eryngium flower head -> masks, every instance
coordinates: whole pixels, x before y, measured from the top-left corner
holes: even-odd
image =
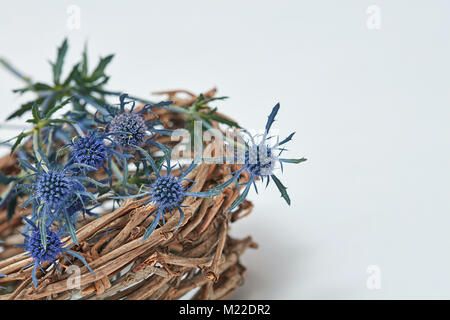
[[[258,177],[267,176],[271,175],[275,167],[275,165],[278,160],[276,156],[274,155],[270,146],[266,146],[263,144],[258,145],[254,145],[250,146],[248,150],[246,150],[245,155],[245,165],[248,171]]]
[[[50,170],[46,171],[40,171],[35,183],[36,195],[40,203],[44,203],[51,207],[58,207],[68,199],[72,195],[72,191],[73,186],[70,179],[66,175],[63,171],[55,170]]]
[[[198,198],[211,198],[221,193],[221,190],[214,188],[206,191],[190,192],[196,182],[185,177],[196,167],[194,161],[185,171],[180,164],[180,176],[171,176],[172,167],[170,164],[170,157],[166,157],[166,175],[162,176],[161,173],[162,164],[158,167],[152,158],[144,149],[140,150],[153,168],[156,178],[151,184],[145,186],[148,190],[136,195],[128,196],[112,197],[116,199],[121,199],[136,198],[146,196],[150,196],[150,200],[143,203],[144,205],[152,202],[156,204],[157,210],[150,215],[156,217],[149,226],[144,234],[143,239],[147,239],[155,229],[161,220],[165,225],[165,214],[178,209],[180,216],[178,224],[175,229],[175,231],[181,226],[184,220],[184,215],[182,203],[186,197],[192,196]],[[188,182],[193,184],[187,187]],[[186,180],[186,186],[184,182]]]
[[[263,183],[266,178],[266,187],[272,179],[283,197],[289,205],[291,201],[287,193],[286,188],[273,172],[277,164],[280,164],[281,170],[283,170],[283,163],[300,163],[307,160],[304,158],[294,159],[280,158],[281,154],[286,150],[283,145],[291,140],[295,132],[291,134],[280,142],[278,136],[269,136],[270,129],[280,108],[278,103],[272,110],[267,120],[263,136],[258,135],[252,136],[248,131],[242,130],[247,134],[249,139],[240,138],[245,144],[245,152],[235,149],[236,154],[235,159],[243,164],[242,168],[232,173],[233,177],[219,186],[223,188],[234,182],[238,183],[241,174],[246,171],[250,174],[249,179],[241,185],[246,185],[238,198],[232,204],[228,210],[231,211],[243,202],[247,196],[252,184],[258,193],[255,181],[259,178]],[[275,138],[276,140],[275,144],[270,144]]]
[[[25,217],[23,217],[26,223],[24,230],[20,233],[24,236],[24,243],[18,247],[23,247],[34,260],[34,263],[24,267],[27,268],[33,265],[31,275],[34,286],[37,287],[38,281],[36,272],[39,267],[45,273],[44,268],[46,263],[53,264],[57,271],[61,270],[57,267],[57,261],[60,256],[67,258],[66,253],[82,261],[85,266],[93,273],[85,258],[80,254],[64,247],[60,239],[64,234],[63,230],[61,230],[57,233],[49,228],[47,225],[43,229],[41,225],[37,225],[31,220]]]
[[[147,129],[144,119],[139,114],[130,112],[124,112],[124,113],[116,115],[111,122],[109,129],[112,134],[113,140],[118,144],[123,147],[134,146],[140,146],[144,141]]]
[[[123,149],[132,149],[136,146],[139,147],[145,142],[149,142],[157,134],[169,135],[171,131],[160,127],[164,125],[157,118],[157,114],[152,111],[153,108],[163,108],[173,103],[170,101],[163,101],[155,104],[149,103],[139,108],[139,110],[135,110],[136,98],[130,98],[131,100],[127,101],[128,95],[123,93],[119,98],[119,105],[116,107],[106,104],[102,113],[96,112],[93,119],[100,124],[107,125],[112,141]],[[152,119],[146,119],[145,114],[151,114],[155,117]],[[126,108],[129,104],[131,108]]]
[[[54,262],[63,251],[62,244],[58,235],[53,231],[47,228],[46,235],[47,233],[47,246],[45,250],[43,246],[41,240],[41,232],[39,228],[33,230],[31,235],[26,238],[25,243],[25,247],[37,264],[47,263],[46,262],[50,263]]]
[[[84,164],[98,169],[101,167],[108,156],[107,148],[104,141],[103,136],[99,135],[93,132],[83,137],[78,137],[74,140],[73,145],[72,156],[72,160],[76,163]]]
[[[181,204],[185,197],[184,192],[184,188],[180,181],[177,177],[167,176],[159,176],[154,182],[151,187],[152,188],[151,193],[152,200],[163,210],[174,208]]]
[[[103,188],[103,184],[88,177],[79,169],[86,165],[75,163],[68,163],[60,169],[55,163],[51,164],[43,153],[42,159],[38,163],[36,167],[32,166],[29,162],[23,159],[18,159],[19,163],[28,173],[27,178],[30,182],[17,185],[16,189],[22,192],[29,192],[29,198],[21,204],[24,208],[32,203],[32,215],[33,221],[37,221],[44,225],[49,226],[56,221],[60,227],[64,224],[67,224],[69,234],[77,245],[73,223],[67,213],[69,208],[73,205],[74,201],[78,199],[83,202],[86,197],[91,199],[94,197],[84,184],[89,185],[93,184]]]

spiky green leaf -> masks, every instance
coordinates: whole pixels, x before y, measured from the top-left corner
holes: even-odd
[[[107,66],[112,60],[114,56],[114,53],[103,58],[101,58],[97,66],[91,75],[88,80],[91,82],[93,82],[105,75],[104,72],[104,71]]]
[[[53,79],[55,84],[59,84],[60,83],[60,79],[62,72],[62,68],[64,63],[64,59],[67,52],[68,47],[68,43],[66,38],[64,40],[60,47],[58,48],[56,61],[53,65],[52,63],[53,75]]]
[[[289,206],[291,202],[288,194],[286,190],[288,190],[287,189],[275,175],[271,175],[271,177],[275,183],[281,194],[281,195],[285,200],[288,204]]]
[[[280,105],[278,102],[273,108],[270,115],[269,114],[268,120],[266,124],[265,131],[267,133],[269,132],[272,125],[275,120],[275,118],[279,110],[280,106]]]
[[[10,120],[14,118],[19,117],[28,112],[32,109],[33,105],[36,104],[38,105],[42,103],[44,99],[43,98],[39,98],[36,100],[34,100],[21,105],[21,107],[9,116],[8,116],[7,120]]]
[[[12,146],[10,154],[12,154],[18,146],[19,146],[23,139],[31,134],[31,132],[23,132],[18,135],[16,140],[13,146]]]
[[[297,164],[303,162],[308,160],[306,158],[294,159],[290,159],[280,158],[279,160],[280,162],[289,163],[293,163]]]

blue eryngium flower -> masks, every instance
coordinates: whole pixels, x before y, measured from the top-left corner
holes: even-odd
[[[79,136],[73,139],[71,146],[72,146],[71,161],[75,163],[85,164],[96,169],[98,169],[103,166],[104,162],[108,159],[109,152],[108,148],[105,143],[105,135],[96,131],[93,131],[84,136]]]
[[[185,188],[181,181],[179,177],[165,176],[159,176],[154,182],[151,186],[151,198],[161,209],[165,210],[174,208],[180,205],[184,199],[185,195],[184,190]]]
[[[32,278],[34,286],[37,287],[37,281],[36,272],[38,267],[45,273],[43,266],[46,264],[53,264],[58,271],[59,271],[57,260],[66,253],[82,261],[93,274],[92,268],[91,270],[84,257],[80,254],[64,247],[61,241],[61,236],[63,236],[63,232],[56,232],[52,230],[47,226],[42,227],[42,224],[39,228],[34,222],[27,218],[23,217],[27,225],[28,232],[22,232],[25,238],[22,246],[33,259],[35,262],[25,268],[33,266],[32,274]],[[46,245],[44,246],[41,240],[43,235],[43,230],[45,230],[45,241]]]
[[[173,103],[169,101],[163,102],[156,104],[148,104],[139,109],[139,111],[135,111],[135,101],[124,101],[129,96],[126,94],[122,94],[119,99],[120,103],[118,108],[112,107],[108,105],[105,106],[106,113],[99,117],[97,112],[94,118],[96,122],[107,125],[112,138],[116,143],[124,149],[137,146],[141,146],[145,143],[147,138],[151,138],[156,134],[169,134],[170,130],[158,129],[154,126],[161,124],[158,120],[145,121],[143,114],[146,112],[154,113],[149,109],[159,107],[164,107]],[[127,104],[131,104],[130,110],[126,109]]]
[[[40,264],[48,262],[53,263],[59,256],[62,252],[62,244],[58,234],[48,228],[46,233],[47,237],[46,241],[47,245],[45,250],[43,247],[41,241],[41,231],[36,227],[29,237],[27,238],[25,243],[26,249],[30,254],[35,261]]]
[[[51,169],[47,171],[43,170],[37,175],[34,189],[35,187],[35,194],[36,198],[39,203],[44,204],[50,208],[58,208],[62,206],[67,200],[71,195],[72,188],[74,187],[74,183],[67,174],[63,171]]]
[[[65,224],[74,242],[77,243],[74,223],[70,216],[69,212],[73,212],[73,206],[78,202],[84,209],[86,200],[89,199],[96,203],[96,200],[92,193],[88,192],[85,185],[95,185],[103,187],[102,184],[84,175],[80,168],[86,168],[91,169],[93,168],[83,164],[69,164],[61,168],[58,167],[54,164],[50,164],[42,153],[42,159],[35,167],[23,159],[19,159],[20,164],[30,173],[23,179],[28,179],[32,183],[19,185],[16,188],[29,191],[29,198],[21,205],[25,207],[32,203],[32,221],[39,219],[43,226],[49,226],[55,221],[61,224]],[[45,248],[45,227],[42,230],[42,242]]]
[[[113,171],[112,169],[113,159],[118,160],[122,165],[126,174],[124,176],[123,181],[125,184],[128,177],[126,169],[128,159],[133,158],[132,154],[129,154],[116,143],[113,139],[113,134],[96,129],[89,131],[83,135],[82,131],[79,136],[73,138],[71,142],[57,152],[59,153],[66,149],[70,148],[72,149],[68,164],[80,164],[84,166],[78,170],[86,173],[86,171],[94,171],[103,168],[109,177],[101,182],[104,183],[108,182],[112,188],[113,176]],[[122,152],[117,151],[116,148],[120,148]]]
[[[110,172],[112,157],[114,156],[125,163],[127,160],[133,156],[124,152],[120,153],[114,149],[118,146],[112,138],[112,134],[95,129],[96,130],[89,131],[84,135],[78,136],[72,139],[72,142],[58,151],[60,152],[68,148],[72,149],[70,156],[69,163],[80,164],[84,165],[87,171],[103,168],[110,177],[111,179],[111,170]]]
[[[143,144],[148,128],[142,116],[136,113],[129,112],[125,111],[124,113],[116,115],[112,120],[109,126],[110,132],[114,134],[113,138],[117,143],[123,147],[133,146],[135,145],[139,146]]]
[[[259,135],[254,136],[250,135],[247,131],[243,130],[247,135],[249,139],[240,138],[245,145],[245,151],[236,153],[235,159],[242,163],[242,169],[232,173],[234,177],[218,187],[223,188],[234,181],[238,185],[239,178],[245,170],[249,175],[249,180],[245,183],[240,185],[245,185],[244,190],[231,206],[229,210],[232,210],[244,201],[248,194],[251,185],[253,185],[256,192],[258,192],[255,181],[260,178],[263,182],[266,178],[266,188],[272,178],[285,201],[290,205],[290,199],[285,187],[273,172],[279,163],[283,171],[283,163],[299,163],[307,160],[305,158],[293,159],[280,158],[280,156],[286,149],[282,146],[291,140],[295,132],[290,134],[289,136],[281,141],[276,136],[276,143],[272,145],[271,144],[275,137],[268,134],[280,107],[279,103],[274,106],[266,124],[264,133],[261,138]]]
[[[170,158],[166,155],[165,159],[166,165],[164,165],[166,171],[164,175],[162,173],[163,162],[158,168],[151,156],[142,149],[138,148],[141,153],[143,153],[152,166],[156,176],[152,183],[142,186],[147,190],[136,195],[121,197],[114,197],[117,199],[138,198],[150,195],[150,200],[143,203],[144,205],[153,202],[159,208],[150,216],[156,216],[144,234],[143,240],[147,239],[155,229],[161,220],[165,225],[165,218],[164,213],[171,212],[178,209],[180,215],[180,219],[174,231],[174,232],[180,227],[184,220],[184,215],[182,203],[187,196],[202,198],[211,198],[220,194],[221,190],[216,188],[202,192],[190,192],[196,182],[185,177],[197,166],[193,162],[184,172],[180,164],[180,170],[181,174],[178,176],[172,176],[172,170],[174,167],[170,165]]]

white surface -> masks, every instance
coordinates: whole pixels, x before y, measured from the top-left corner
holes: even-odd
[[[81,30],[69,30],[66,25],[68,1],[28,1],[3,3],[0,13],[0,53],[35,79],[50,80],[50,70],[46,60],[55,56],[56,45],[67,35],[71,41],[67,61],[70,65],[79,58],[84,42],[88,40],[91,60],[113,52],[117,55],[109,69],[111,89],[122,89],[139,96],[148,96],[151,91],[176,88],[186,88],[198,92],[218,85],[219,94],[232,97],[219,105],[222,111],[236,118],[247,128],[262,128],[274,103],[281,101],[278,126],[282,136],[297,131],[289,156],[306,156],[310,161],[298,166],[288,165],[282,180],[288,187],[293,203],[290,208],[283,202],[274,188],[262,192],[258,198],[252,191],[250,198],[257,205],[253,214],[233,226],[233,235],[241,237],[251,234],[260,245],[260,249],[246,252],[243,262],[249,269],[247,281],[234,298],[304,299],[317,298],[450,298],[449,259],[450,126],[449,55],[450,5],[448,1],[243,1],[127,1],[74,1],[81,9]],[[3,119],[21,102],[10,90],[23,85],[5,71],[0,71],[0,98]],[[368,30],[366,8],[373,3],[381,8],[381,30]],[[381,268],[381,290],[368,290],[366,267],[375,264]]]

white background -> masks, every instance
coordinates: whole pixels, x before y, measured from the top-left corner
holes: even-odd
[[[288,186],[293,204],[288,207],[273,187],[256,196],[252,190],[250,197],[257,205],[251,216],[234,224],[232,234],[238,237],[252,235],[261,248],[246,252],[242,262],[249,270],[246,283],[233,298],[306,299],[450,298],[450,234],[450,169],[450,128],[449,57],[450,3],[446,1],[251,1],[12,1],[4,2],[0,11],[0,54],[36,80],[51,80],[48,58],[54,59],[57,45],[68,35],[70,42],[67,65],[78,61],[85,41],[88,41],[90,58],[96,62],[99,56],[117,53],[108,73],[112,76],[109,88],[149,97],[152,91],[185,87],[199,93],[217,85],[220,95],[230,96],[229,100],[218,105],[220,110],[237,119],[246,128],[262,128],[273,105],[279,101],[281,108],[276,125],[283,137],[293,131],[297,133],[288,153],[292,157],[308,157],[306,164],[287,166],[282,181]],[[23,84],[4,70],[0,70],[1,121],[24,101],[10,92]],[[381,290],[369,290],[366,286],[368,265],[378,265],[381,270]],[[366,25],[368,5],[378,5],[381,10],[381,30],[369,30]],[[67,9],[73,3],[81,8],[81,29],[67,29]],[[2,129],[2,139],[14,133]]]

